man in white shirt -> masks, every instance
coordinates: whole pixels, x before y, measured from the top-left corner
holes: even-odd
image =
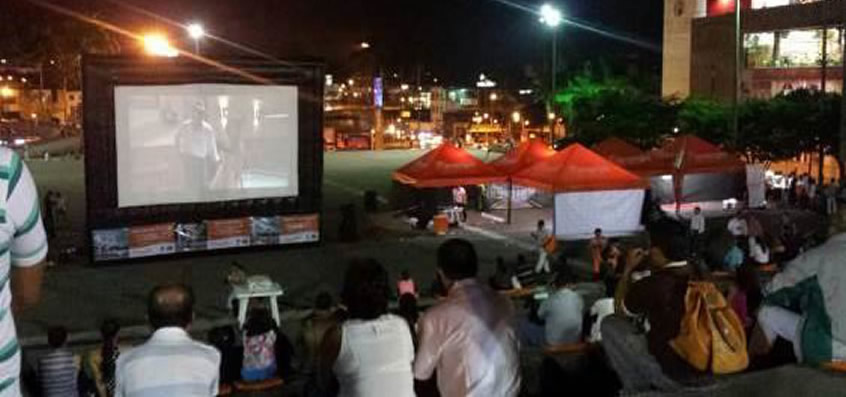
[[[155,332],[147,342],[119,357],[116,366],[116,397],[163,396],[197,397],[209,397],[218,395],[219,374],[221,355],[215,348],[192,340],[187,331],[193,319],[194,295],[190,288],[180,285],[167,285],[154,288],[148,297],[148,319]]]
[[[572,289],[575,280],[569,268],[564,267],[558,271],[554,284],[557,289],[549,298],[542,302],[538,310],[538,317],[544,320],[545,344],[550,345],[579,343],[582,339],[582,334],[584,303],[582,297]]]
[[[538,220],[536,231],[531,234],[537,246],[539,258],[534,270],[537,274],[543,271],[550,273],[550,265],[546,245],[550,235],[549,231],[546,229],[544,220]]]
[[[437,369],[437,385],[442,397],[511,397],[519,395],[521,380],[520,375],[519,344],[511,323],[514,310],[509,300],[476,280],[478,262],[475,250],[470,242],[460,239],[451,239],[442,244],[438,251],[437,276],[448,291],[447,299],[425,312],[418,322],[419,346],[414,365],[414,374],[417,381],[429,380]]]
[[[727,225],[727,229],[735,238],[748,236],[749,233],[748,228],[748,224],[745,218],[744,219],[744,214],[740,213],[730,219]]]
[[[212,180],[216,173],[220,155],[214,129],[205,119],[206,115],[205,104],[198,101],[193,107],[190,119],[184,122],[179,128],[176,135],[176,143],[183,162],[184,184],[189,187],[201,192],[209,188]]]
[[[467,200],[467,193],[465,188],[461,186],[455,186],[452,191],[453,197],[453,201],[455,206],[460,208],[461,212],[460,222],[466,222],[467,216],[466,210]]]

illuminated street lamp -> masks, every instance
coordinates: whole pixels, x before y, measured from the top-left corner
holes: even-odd
[[[186,26],[186,30],[189,36],[193,39],[194,43],[194,51],[197,56],[200,52],[199,40],[203,38],[206,34],[205,30],[201,24],[197,23],[192,23]]]
[[[514,111],[511,116],[513,122],[516,123],[520,123],[521,119],[521,115],[518,111]]]
[[[548,106],[550,111],[552,110],[556,88],[557,54],[557,38],[558,26],[565,21],[560,10],[549,4],[543,4],[539,11],[540,22],[552,29],[553,34],[552,41],[551,77],[551,93]],[[550,140],[553,139],[554,132],[551,128],[550,133]],[[554,118],[549,120],[551,121],[555,119]]]
[[[3,86],[5,87],[0,88],[0,97],[7,98],[14,96],[14,90],[12,89],[8,86]]]
[[[369,42],[368,42],[365,41],[360,43],[360,48],[363,49],[369,49],[371,46]]]
[[[153,56],[174,57],[178,55],[178,50],[177,50],[171,46],[167,38],[163,35],[159,33],[151,33],[153,34],[148,34],[142,37],[142,42],[146,53]]]

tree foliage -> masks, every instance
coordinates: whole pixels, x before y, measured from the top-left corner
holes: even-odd
[[[822,152],[836,156],[839,145],[840,95],[810,90],[798,90],[779,95],[769,100],[751,100],[743,102],[739,109],[739,133],[736,139],[731,128],[733,112],[732,105],[709,99],[689,98],[683,101],[671,100],[665,101],[627,84],[624,80],[605,76],[598,78],[588,73],[583,73],[572,78],[566,87],[556,94],[556,103],[567,121],[569,130],[578,141],[591,144],[612,136],[624,138],[645,148],[654,146],[665,138],[677,132],[693,134],[743,154],[751,161],[776,161],[794,157],[807,152]]]

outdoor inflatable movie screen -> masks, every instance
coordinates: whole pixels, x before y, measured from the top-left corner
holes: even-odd
[[[297,87],[276,85],[188,84],[184,85],[145,86],[125,85],[115,86],[116,138],[119,207],[209,202],[277,197],[294,197],[298,195],[297,172]]]
[[[253,59],[207,60],[172,58],[90,56],[84,59],[84,117],[88,226],[94,261],[111,260],[194,251],[311,242],[319,241],[319,218],[322,170],[322,66],[311,63],[273,62]]]

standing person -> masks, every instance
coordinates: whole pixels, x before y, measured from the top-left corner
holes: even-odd
[[[94,381],[97,391],[98,397],[110,397],[114,396],[115,388],[115,372],[117,359],[120,355],[120,347],[118,343],[118,334],[120,330],[120,325],[115,319],[105,319],[100,327],[100,331],[102,340],[102,344],[99,349],[88,352],[83,363],[83,369],[88,378]]]
[[[699,206],[695,206],[693,215],[690,220],[690,230],[691,248],[691,252],[697,255],[700,251],[700,245],[704,242],[703,239],[706,229],[706,223],[705,218]]]
[[[442,397],[513,397],[518,395],[521,383],[517,336],[511,325],[514,310],[509,300],[476,280],[478,265],[476,251],[470,242],[460,239],[450,239],[439,246],[437,257],[437,278],[442,280],[448,291],[447,298],[425,312],[418,322],[420,343],[414,365],[414,375],[417,380],[426,381],[437,371],[437,385]]]
[[[9,248],[7,255],[0,255],[0,279],[8,280],[0,285],[0,312],[7,313],[0,317],[0,353],[0,396],[20,396],[20,350],[16,336],[14,316],[39,301],[41,293],[41,284],[43,276],[43,263],[46,257],[48,248],[47,237],[40,216],[40,205],[35,185],[27,167],[15,152],[2,148],[0,152],[0,164],[8,168],[8,174],[0,174],[0,179],[6,179],[5,190],[0,189],[0,193],[6,197],[5,202],[0,201],[0,209],[5,210],[5,216],[0,224],[3,231],[0,240],[1,245]]]
[[[537,247],[539,258],[535,268],[535,273],[540,273],[543,271],[549,273],[550,271],[550,266],[547,249],[546,248],[547,243],[551,236],[545,225],[544,220],[538,220],[536,230],[532,234],[532,236],[535,241]]]
[[[210,397],[218,394],[221,353],[212,347],[193,340],[187,332],[194,320],[194,293],[189,287],[177,284],[156,286],[149,294],[147,305],[147,317],[154,331],[148,341],[134,349],[120,355],[117,362],[115,397],[135,397],[155,395],[165,396]]]
[[[838,209],[837,206],[837,202],[838,188],[834,178],[831,179],[828,185],[826,185],[824,192],[826,204],[826,214],[830,216],[835,215]]]
[[[466,222],[467,218],[466,208],[467,202],[467,194],[466,189],[462,186],[457,186],[452,189],[453,201],[454,205],[460,209],[461,215],[460,222]]]
[[[600,274],[600,268],[602,261],[602,254],[607,244],[607,239],[602,234],[602,229],[597,227],[594,231],[594,235],[589,242],[589,248],[592,261],[593,280],[598,282]]]
[[[77,382],[78,374],[79,370],[78,365],[72,352],[65,348],[65,344],[67,340],[67,330],[63,327],[51,327],[48,331],[48,342],[50,349],[47,353],[38,359],[38,370],[43,397],[78,397]]]
[[[342,324],[328,331],[321,346],[319,379],[324,387],[330,384],[333,373],[339,384],[339,397],[414,397],[412,366],[414,356],[414,348],[409,327],[404,319],[388,312],[390,289],[387,271],[374,259],[356,259],[351,262],[346,271],[342,293],[342,301],[348,307],[349,319]]]

